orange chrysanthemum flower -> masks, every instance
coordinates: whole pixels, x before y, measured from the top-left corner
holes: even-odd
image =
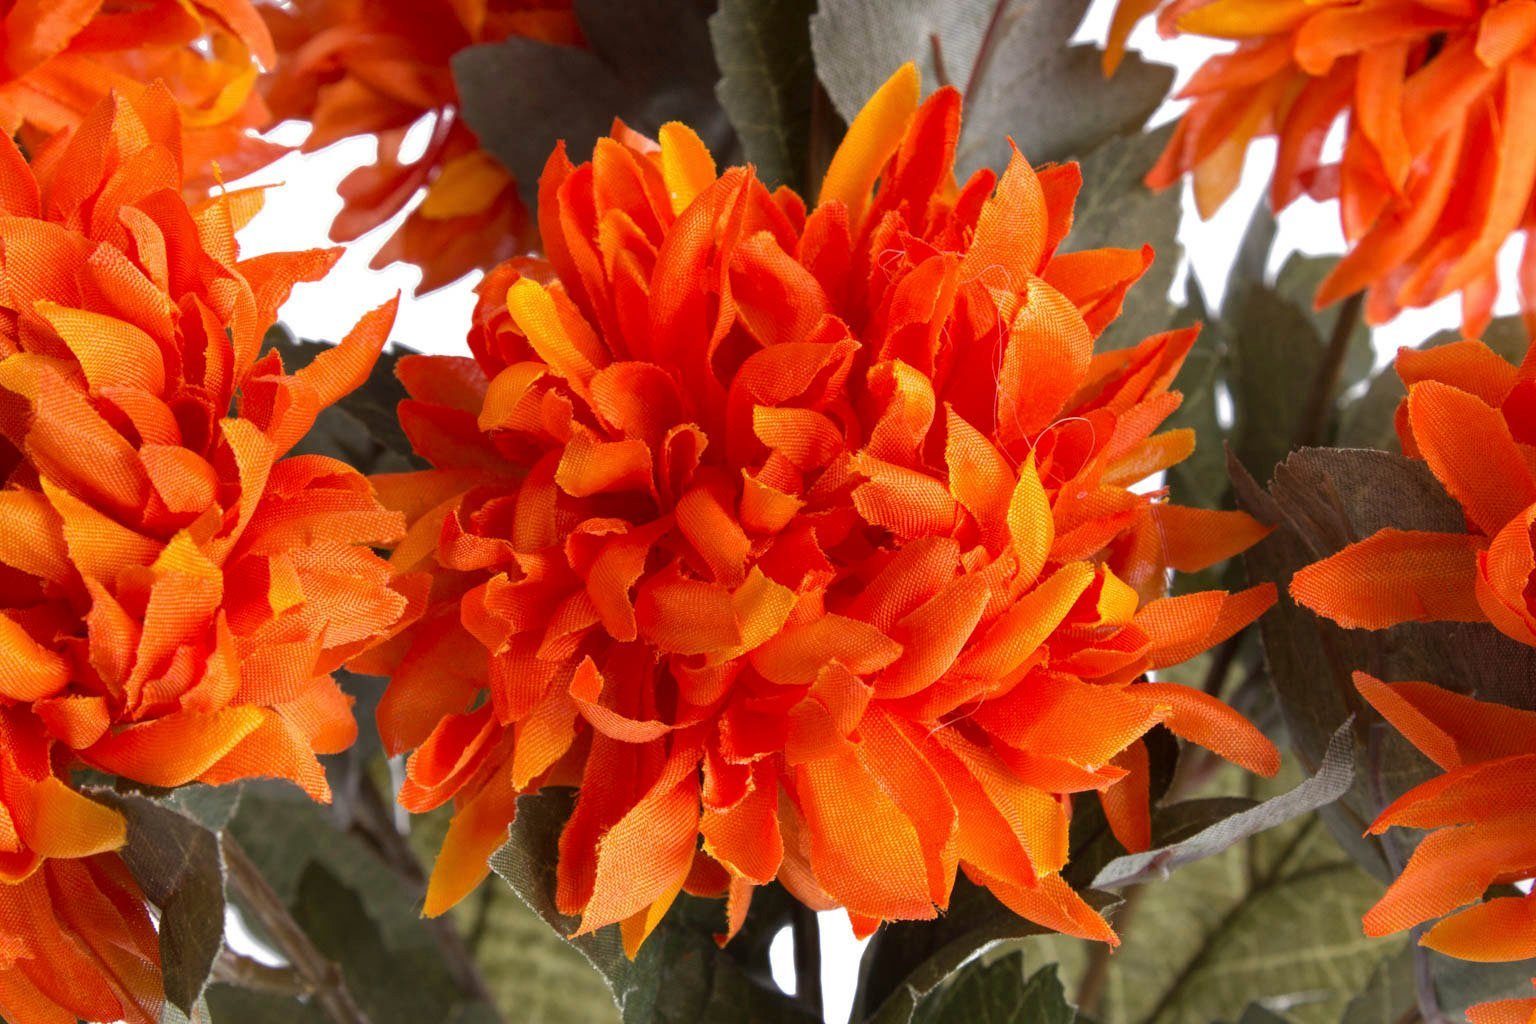
[[[150,81],[164,80],[179,103],[185,131],[180,148],[187,180],[203,188],[213,182],[215,161],[226,177],[236,177],[262,166],[283,151],[254,135],[271,119],[255,87],[262,65],[270,67],[275,57],[271,37],[251,0],[185,0],[181,2],[127,3],[117,0],[6,0],[0,4],[0,44],[0,129],[34,149],[54,133],[78,128],[89,112],[111,92],[135,98]]]
[[[1297,601],[1349,628],[1379,629],[1409,621],[1489,622],[1516,640],[1536,647],[1536,555],[1532,555],[1536,519],[1536,358],[1516,369],[1481,342],[1465,341],[1426,350],[1402,349],[1395,364],[1409,392],[1398,413],[1398,428],[1405,453],[1422,459],[1465,511],[1468,532],[1452,534],[1386,529],[1296,573],[1290,588]]]
[[[415,812],[455,800],[457,810],[431,883],[426,910],[440,913],[482,880],[523,790],[578,782],[579,800],[561,839],[557,901],[587,931],[619,921],[632,951],[680,891],[729,891],[730,931],[740,925],[752,888],[777,879],[812,908],[843,907],[865,933],[883,920],[930,918],[946,906],[959,869],[1020,914],[1066,932],[1114,942],[1110,927],[1061,879],[1073,795],[1097,792],[1127,846],[1148,844],[1147,754],[1139,738],[1158,722],[1259,772],[1276,770],[1275,748],[1236,713],[1200,691],[1144,678],[1227,637],[1270,606],[1272,588],[1163,598],[1166,569],[1208,566],[1263,535],[1247,515],[1178,508],[1132,486],[1189,454],[1189,431],[1154,432],[1180,402],[1167,388],[1195,336],[1184,330],[1095,357],[1092,344],[1152,257],[1149,249],[1060,253],[1081,178],[1075,164],[1035,171],[1017,152],[1002,178],[985,169],[958,187],[951,173],[961,96],[943,88],[919,107],[917,74],[905,67],[868,103],[833,160],[812,212],[787,188],[771,193],[746,166],[719,172],[696,134],[674,122],[653,143],[621,127],[577,167],[557,148],[542,178],[539,217],[547,259],[500,267],[483,284],[468,358],[404,359],[401,423],[434,470],[376,478],[382,498],[413,520],[395,566],[434,572],[433,604],[420,622],[367,666],[394,672],[378,720],[391,750],[415,749],[400,800]]]
[[[572,45],[580,39],[570,0],[298,0],[264,9],[279,51],[278,64],[263,86],[276,118],[310,121],[314,128],[302,148],[311,152],[353,136],[374,136],[380,145],[377,160],[348,174],[340,189],[345,205],[331,228],[335,241],[350,241],[390,220],[425,189],[425,195],[375,257],[375,268],[405,260],[423,269],[419,290],[435,289],[478,269],[487,269],[528,247],[532,229],[512,178],[480,145],[460,117],[450,62],[455,53],[472,45],[519,37]],[[401,158],[408,129],[426,118],[432,129],[423,153],[414,159]]]
[[[1112,69],[1133,23],[1157,8],[1164,31],[1235,40],[1236,51],[1211,59],[1181,94],[1193,101],[1148,183],[1160,188],[1191,172],[1201,213],[1212,213],[1235,189],[1250,141],[1270,134],[1280,143],[1270,199],[1277,211],[1304,194],[1338,201],[1349,251],[1317,293],[1320,306],[1367,289],[1367,316],[1374,323],[1460,292],[1465,331],[1476,337],[1488,323],[1497,291],[1496,256],[1508,238],[1523,231],[1527,237],[1519,284],[1527,310],[1536,309],[1536,204],[1536,139],[1523,127],[1536,121],[1536,6],[1518,0],[1120,0],[1107,61]],[[1344,150],[1337,163],[1324,162],[1325,138],[1342,121]]]
[[[115,98],[98,106],[67,146],[53,146],[28,167],[14,146],[0,143],[1,218],[0,431],[10,442],[6,487],[0,494],[0,553],[6,596],[0,622],[0,699],[30,708],[57,743],[100,770],[159,787],[263,775],[293,779],[318,798],[327,792],[316,754],[344,749],[355,735],[350,703],[327,673],[398,623],[408,599],[391,586],[387,566],[364,545],[397,539],[401,517],[378,506],[364,477],[337,461],[316,456],[279,458],[304,435],[319,410],[364,380],[392,322],[393,305],[371,313],[341,345],[290,375],[274,352],[257,359],[264,333],[294,283],[321,277],[338,254],[322,250],[239,259],[232,232],[260,207],[260,192],[225,194],[190,208],[181,196],[176,107],[158,86],[136,106]]]
[[[54,774],[49,741],[36,719],[24,710],[0,707],[0,1016],[14,1024],[54,1024],[79,1020],[158,1024],[163,1000],[157,936],[140,889],[114,851],[125,842],[125,823],[119,814],[75,792]]]
[[[120,816],[69,790],[68,770],[84,765],[156,788],[262,777],[289,779],[320,800],[330,795],[317,755],[345,749],[356,735],[350,700],[330,676],[332,669],[402,624],[411,586],[366,546],[399,538],[402,518],[378,505],[365,478],[344,464],[318,456],[281,457],[307,431],[319,410],[365,379],[392,321],[392,306],[369,315],[345,342],[289,375],[274,352],[258,359],[264,333],[294,283],[322,276],[338,254],[324,251],[240,258],[232,234],[260,208],[260,192],[228,193],[190,207],[183,197],[178,106],[158,84],[131,103],[117,96],[102,102],[70,136],[56,136],[27,163],[10,140],[0,141],[0,524],[0,1005],[16,1024],[52,1024],[66,1012],[96,1020],[159,1020],[142,991],[154,981],[153,930],[144,944],[142,902],[115,858],[98,856],[124,839]],[[93,954],[102,977],[75,967]]]
[[[1536,895],[1481,898],[1491,885],[1515,883],[1536,873],[1536,815],[1530,796],[1536,789],[1536,714],[1478,700],[1421,682],[1385,683],[1357,672],[1356,686],[1377,710],[1446,773],[1411,790],[1386,809],[1370,829],[1376,835],[1394,826],[1433,831],[1418,846],[1382,900],[1365,915],[1365,931],[1372,936],[1388,935],[1436,918],[1443,918],[1423,935],[1422,944],[1450,956],[1473,961],[1517,961],[1536,957]],[[1486,1003],[1467,1011],[1471,1024],[1527,1024],[1536,1018],[1536,998]]]

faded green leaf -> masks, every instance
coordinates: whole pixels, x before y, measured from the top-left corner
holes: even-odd
[[[336,829],[326,811],[284,787],[249,785],[229,829],[314,942],[340,968],[354,997],[368,1009],[372,1024],[418,1024],[422,1021],[449,1021],[462,1008],[480,1001],[458,987],[429,924],[420,917],[420,894],[365,841]]]
[[[526,202],[535,200],[539,175],[557,142],[565,139],[572,159],[585,159],[596,139],[607,134],[616,116],[636,130],[654,135],[663,123],[674,119],[686,123],[721,157],[731,149],[732,135],[728,121],[715,96],[717,74],[706,20],[713,5],[691,0],[576,0],[575,11],[588,48],[558,46],[518,37],[461,49],[451,64],[464,116],[483,146],[514,174]]]
[[[216,984],[209,987],[206,1000],[212,1019],[217,1024],[310,1024],[332,1024],[327,1015],[317,1007],[282,996],[238,987],[228,984]]]
[[[194,1013],[224,941],[225,905],[224,868],[217,835],[187,813],[145,796],[97,789],[91,796],[119,810],[128,822],[128,842],[120,854],[147,897],[160,911],[159,942],[166,999],[186,1016]],[[200,803],[210,808],[218,802],[207,800],[207,788],[199,787],[199,793],[182,798],[184,803]]]
[[[914,1024],[1071,1024],[1078,1019],[1076,1012],[1067,1001],[1055,965],[1047,965],[1026,979],[1025,956],[1020,950],[989,962],[975,961],[960,970],[940,989],[925,999],[913,1018]]]
[[[872,93],[903,63],[917,60],[928,90],[948,83],[967,91],[963,131],[956,166],[962,176],[982,166],[1002,167],[1007,161],[1009,135],[1031,161],[1037,164],[1085,154],[1113,136],[1139,130],[1161,102],[1172,82],[1172,70],[1129,55],[1114,78],[1103,78],[1098,48],[1068,43],[1087,9],[1087,0],[1027,3],[1004,0],[960,0],[950,3],[907,0],[822,0],[810,26],[817,72],[839,112],[851,121]]]
[[[1069,997],[1084,996],[1079,1012],[1103,1024],[1200,1024],[1237,1019],[1254,1001],[1270,1009],[1282,1007],[1293,1024],[1335,1024],[1345,1004],[1360,988],[1383,950],[1380,942],[1361,935],[1360,916],[1380,894],[1380,886],[1362,872],[1337,848],[1312,814],[1257,835],[1215,856],[1186,865],[1165,880],[1133,888],[1112,920],[1123,942],[1112,954],[1093,944],[1054,935],[1024,942],[1026,957],[1060,962]],[[1299,781],[1294,767],[1274,780],[1259,780],[1230,769],[1217,778],[1217,791],[1261,799],[1275,795]],[[1091,963],[1102,979],[1086,986]]]
[[[1348,792],[1354,780],[1354,752],[1350,723],[1345,722],[1331,739],[1317,771],[1293,789],[1255,806],[1223,818],[1176,842],[1119,858],[1106,865],[1094,879],[1094,888],[1109,890],[1165,878],[1173,871],[1190,863],[1210,857],[1252,837],[1332,803]]]
[[[1464,529],[1464,515],[1423,464],[1381,451],[1303,448],[1277,467],[1268,493],[1237,467],[1233,473],[1240,506],[1277,529],[1243,557],[1252,582],[1275,582],[1281,595],[1278,604],[1259,621],[1274,688],[1293,751],[1304,769],[1315,771],[1333,734],[1354,714],[1357,778],[1349,793],[1321,813],[1340,843],[1378,878],[1389,879],[1407,852],[1402,829],[1381,837],[1362,838],[1367,828],[1389,801],[1434,773],[1434,768],[1359,698],[1351,677],[1359,669],[1388,680],[1424,679],[1493,700],[1529,707],[1533,697],[1526,682],[1536,674],[1536,652],[1502,636],[1489,625],[1466,623],[1408,624],[1381,631],[1343,630],[1291,601],[1287,587],[1295,571],[1383,528],[1456,532]]]
[[[814,1024],[816,1017],[774,986],[765,963],[748,965],[736,959],[732,946],[721,949],[712,938],[725,924],[723,903],[682,895],[631,961],[625,956],[617,925],[569,940],[605,978],[626,1024],[723,1024],[745,1020],[767,1024]],[[560,935],[570,936],[579,922],[558,912],[554,899],[559,834],[574,804],[572,792],[564,790],[550,790],[520,797],[508,841],[492,858],[492,867],[530,908]]]
[[[1396,1024],[1415,1019],[1431,1020],[1435,1011],[1457,1015],[1473,1004],[1499,999],[1527,997],[1531,994],[1531,978],[1536,975],[1536,961],[1495,964],[1471,963],[1445,957],[1426,949],[1398,941],[1397,947],[1379,962],[1366,985],[1348,1005],[1338,1024]]]
[[[1170,328],[1176,313],[1168,297],[1182,253],[1177,237],[1181,214],[1179,189],[1152,192],[1142,181],[1171,136],[1172,126],[1149,133],[1114,136],[1082,156],[1083,185],[1075,207],[1072,229],[1064,243],[1064,251],[1072,252],[1109,247],[1152,246],[1157,258],[1127,296],[1121,314],[1096,341],[1096,351],[1127,347]]]
[[[876,941],[867,948],[861,962],[858,995],[854,1010],[855,1019],[867,1018],[877,1024],[909,1024],[923,998],[962,965],[1004,942],[1042,933],[1042,927],[1019,917],[983,889],[962,878],[956,884],[947,913],[932,922],[892,922],[883,926]],[[1115,901],[1104,893],[1086,892],[1083,896],[1101,910]]]
[[[772,187],[784,183],[805,194],[812,98],[816,83],[810,48],[809,20],[816,7],[815,0],[721,0],[719,8],[709,19],[709,31],[721,76],[715,91],[733,126],[747,160],[756,166],[758,176]]]

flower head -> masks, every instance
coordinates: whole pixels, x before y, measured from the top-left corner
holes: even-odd
[[[1299,602],[1347,627],[1378,629],[1409,621],[1487,621],[1519,642],[1536,647],[1536,469],[1536,360],[1528,359],[1523,367],[1512,366],[1481,342],[1465,341],[1421,351],[1403,349],[1395,364],[1409,392],[1397,415],[1403,451],[1424,461],[1465,512],[1467,532],[1443,533],[1386,529],[1296,573],[1290,589]]]
[[[189,182],[202,188],[213,183],[215,160],[225,177],[239,177],[281,154],[281,148],[260,140],[254,133],[266,127],[270,115],[255,87],[262,64],[270,67],[275,57],[271,36],[251,0],[191,0],[150,6],[99,0],[61,4],[55,0],[10,0],[1,5],[4,48],[0,56],[0,129],[35,151],[54,134],[78,129],[92,109],[110,93],[136,98],[150,81],[163,80],[178,103],[184,131],[178,147]]]
[[[380,146],[377,160],[349,174],[340,187],[344,207],[331,227],[334,240],[347,242],[391,220],[425,189],[423,200],[409,213],[375,258],[376,267],[403,260],[422,268],[421,291],[434,289],[526,249],[531,227],[511,176],[482,148],[460,117],[450,62],[455,53],[469,46],[519,37],[564,44],[580,41],[569,0],[297,0],[263,9],[277,46],[278,64],[262,86],[276,118],[309,121],[313,126],[303,150],[315,151],[346,138],[373,136]],[[423,152],[412,160],[402,156],[409,129],[425,120],[432,129]]]
[[[1159,722],[1260,772],[1276,768],[1275,749],[1236,713],[1191,688],[1145,681],[1146,672],[1186,659],[1247,624],[1273,601],[1271,589],[1163,598],[1166,572],[1219,562],[1263,534],[1246,515],[1178,508],[1133,485],[1189,454],[1188,431],[1155,432],[1180,401],[1168,388],[1194,332],[1158,335],[1131,349],[1094,355],[1093,344],[1151,258],[1150,250],[1061,251],[1080,177],[1074,164],[1036,171],[1016,152],[1002,177],[987,169],[958,185],[950,174],[960,119],[960,94],[943,88],[922,104],[910,65],[873,96],[834,158],[813,210],[789,189],[768,190],[746,166],[720,171],[695,134],[674,122],[653,142],[621,128],[579,166],[556,150],[541,181],[539,219],[547,259],[508,263],[483,281],[468,360],[421,356],[402,361],[402,424],[433,470],[375,479],[382,498],[413,522],[393,556],[398,570],[431,569],[434,599],[420,623],[367,661],[394,674],[378,716],[390,749],[413,750],[401,802],[417,812],[454,800],[457,810],[428,892],[428,912],[442,912],[481,879],[522,793],[546,784],[579,783],[579,800],[561,838],[557,902],[588,930],[619,921],[633,950],[680,891],[728,891],[731,930],[739,925],[753,887],[777,879],[808,906],[845,908],[862,931],[884,920],[934,917],[962,870],[1019,913],[1061,930],[1112,941],[1111,929],[1061,880],[1072,800],[1096,791],[1127,846],[1148,843],[1146,731]]]
[[[1429,831],[1380,902],[1366,914],[1367,935],[1388,935],[1440,917],[1421,939],[1423,945],[1450,956],[1473,961],[1517,961],[1536,957],[1536,895],[1483,897],[1490,886],[1518,882],[1536,873],[1536,812],[1530,797],[1536,785],[1536,713],[1484,702],[1422,682],[1386,683],[1356,672],[1356,685],[1372,706],[1445,773],[1404,794],[1381,814],[1369,831],[1378,835],[1395,826]],[[1473,1024],[1529,1020],[1536,1011],[1536,998],[1482,1004],[1467,1013]]]
[[[257,358],[264,334],[293,284],[323,276],[337,254],[323,251],[239,258],[232,232],[260,208],[260,192],[225,194],[190,207],[182,197],[176,105],[164,88],[153,87],[136,104],[112,97],[94,110],[68,145],[25,163],[13,145],[1,144],[0,293],[0,433],[9,441],[0,501],[0,559],[6,591],[0,622],[0,700],[36,716],[63,756],[145,784],[164,787],[266,775],[294,780],[317,798],[328,793],[316,755],[346,748],[356,733],[349,702],[328,673],[396,625],[408,603],[367,545],[395,539],[401,517],[380,507],[361,474],[319,455],[280,458],[307,430],[317,413],[365,378],[391,324],[392,305],[371,314],[335,349],[290,375],[274,351]]]
[[[1273,135],[1280,143],[1270,196],[1277,211],[1303,195],[1337,200],[1349,250],[1317,293],[1321,305],[1367,289],[1367,315],[1374,323],[1460,292],[1465,330],[1475,337],[1487,325],[1498,288],[1495,257],[1512,234],[1527,236],[1519,286],[1527,308],[1536,303],[1536,210],[1531,201],[1536,178],[1536,146],[1523,126],[1536,121],[1536,7],[1517,0],[1329,0],[1121,0],[1109,58],[1111,68],[1132,24],[1156,8],[1163,31],[1236,41],[1235,51],[1208,60],[1182,92],[1192,102],[1148,182],[1161,188],[1190,172],[1201,211],[1208,214],[1226,200],[1238,182],[1248,146],[1256,138]],[[1331,163],[1324,142],[1337,125],[1343,125],[1343,154]]]

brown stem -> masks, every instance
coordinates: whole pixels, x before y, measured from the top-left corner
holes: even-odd
[[[1095,943],[1092,947],[1088,963],[1078,989],[1075,1002],[1080,1014],[1091,1017],[1096,1016],[1107,986],[1113,950],[1108,943]],[[1144,891],[1144,886],[1139,885],[1129,888],[1124,894],[1123,901],[1115,913],[1115,928],[1122,936],[1126,935],[1130,924]]]
[[[1003,20],[1009,4],[1009,0],[998,0],[985,29],[974,61],[963,92],[963,96],[967,102],[971,101],[990,64],[992,57],[995,52]]]
[[[212,977],[214,981],[250,990],[270,993],[295,998],[307,998],[313,995],[312,990],[293,967],[275,967],[233,952],[226,947],[219,954],[213,966]]]
[[[353,999],[339,967],[322,953],[292,917],[287,907],[231,833],[225,831],[220,839],[230,886],[241,904],[289,963],[318,1008],[335,1024],[371,1024],[369,1018]]]
[[[419,897],[425,894],[427,876],[408,840],[395,826],[391,807],[371,778],[364,778],[359,788],[354,824],[384,860],[412,889]],[[468,945],[450,916],[446,914],[435,918],[426,918],[424,922],[437,945],[446,967],[460,991],[476,997],[485,1004],[484,1010],[494,1015],[493,1020],[502,1021],[493,996]]]
[[[937,31],[929,34],[929,41],[937,83],[941,88],[952,85],[944,59],[941,41]]]
[[[1316,446],[1325,443],[1335,397],[1353,333],[1361,320],[1365,292],[1357,292],[1344,300],[1340,307],[1328,345],[1313,380],[1306,413],[1300,423],[1296,439],[1297,446]]]
[[[821,956],[819,930],[816,912],[796,901],[793,906],[791,920],[796,986],[796,998],[806,1006],[818,1019],[824,1017],[824,1005],[821,974]]]

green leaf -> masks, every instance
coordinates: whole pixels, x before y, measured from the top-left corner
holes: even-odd
[[[717,1024],[747,1020],[764,1024],[813,1024],[818,1018],[774,986],[763,965],[745,964],[734,956],[734,943],[722,950],[712,936],[725,928],[723,904],[683,895],[677,901],[631,962],[625,955],[617,925],[569,940],[605,978],[625,1024]],[[579,922],[560,913],[555,904],[555,876],[560,832],[575,802],[571,791],[554,789],[520,797],[508,841],[492,858],[492,867],[541,919],[562,936],[571,936]]]
[[[1237,466],[1233,470],[1239,505],[1276,530],[1243,557],[1252,582],[1274,582],[1281,600],[1259,621],[1272,682],[1294,755],[1306,770],[1316,770],[1333,735],[1353,714],[1357,776],[1349,792],[1321,813],[1342,846],[1379,879],[1390,879],[1407,853],[1402,829],[1381,837],[1364,837],[1367,828],[1388,802],[1438,772],[1359,698],[1352,681],[1353,672],[1362,669],[1387,680],[1425,679],[1488,699],[1529,707],[1534,697],[1526,681],[1536,676],[1536,651],[1506,638],[1484,623],[1408,624],[1381,631],[1344,630],[1293,603],[1287,589],[1294,572],[1386,527],[1437,532],[1464,530],[1464,514],[1422,463],[1378,451],[1304,448],[1277,467],[1267,493]]]
[[[636,130],[654,135],[663,123],[674,119],[688,124],[719,157],[731,148],[731,127],[714,94],[718,78],[706,20],[710,8],[702,3],[670,0],[577,0],[574,9],[588,48],[558,46],[518,37],[464,48],[455,55],[451,64],[465,119],[480,141],[515,177],[526,202],[535,200],[539,175],[557,142],[566,141],[572,160],[586,159],[595,140],[608,134],[613,118],[619,117]]]
[[[925,999],[913,1019],[915,1024],[1072,1024],[1077,1020],[1076,1012],[1067,1001],[1054,964],[1042,968],[1026,980],[1025,959],[1023,951],[1016,951],[988,963],[975,961],[958,972],[940,989]]]
[[[815,0],[721,0],[719,8],[709,19],[709,31],[721,76],[715,92],[732,123],[747,160],[756,166],[758,176],[771,186],[785,184],[806,193],[808,184],[804,179],[808,157],[812,100],[816,84],[810,48],[809,20],[815,9]]]
[[[284,996],[242,988],[229,984],[210,985],[207,996],[207,1003],[213,1022],[233,1024],[333,1024],[325,1013],[316,1007]]]
[[[1176,314],[1168,297],[1182,253],[1177,237],[1181,215],[1180,190],[1172,188],[1153,193],[1142,181],[1173,133],[1171,126],[1150,133],[1115,136],[1085,154],[1081,162],[1083,185],[1075,207],[1072,228],[1063,245],[1064,251],[1073,252],[1106,247],[1121,248],[1151,244],[1156,254],[1155,261],[1127,296],[1123,310],[1096,342],[1095,351],[1127,347],[1170,328]]]
[[[1293,1024],[1335,1024],[1345,1004],[1360,989],[1383,950],[1382,942],[1362,936],[1359,918],[1380,894],[1380,885],[1359,870],[1333,843],[1314,815],[1306,815],[1234,845],[1221,854],[1186,865],[1167,879],[1131,888],[1113,920],[1123,944],[1114,951],[1058,935],[1025,941],[1025,955],[1060,962],[1068,992],[1079,996],[1079,1012],[1109,1024],[1199,1024],[1236,1019],[1255,1001],[1271,1009],[1282,1007]],[[1217,777],[1218,791],[1262,798],[1282,792],[1299,778],[1290,766],[1275,780],[1256,780],[1231,768]]]
[[[1407,1020],[1434,1019],[1425,1010],[1459,1014],[1478,1002],[1531,996],[1531,978],[1536,975],[1536,960],[1495,964],[1473,963],[1451,959],[1424,948],[1398,943],[1402,947],[1380,960],[1366,985],[1346,1008],[1338,1024],[1399,1024]],[[1428,991],[1433,991],[1432,1007],[1420,1001]]]
[[[1165,878],[1174,870],[1190,863],[1210,857],[1252,837],[1330,804],[1349,791],[1354,779],[1354,753],[1350,723],[1346,722],[1333,736],[1317,771],[1293,789],[1250,808],[1221,819],[1178,841],[1143,852],[1127,855],[1107,864],[1094,879],[1094,888],[1108,890]]]
[[[957,157],[957,172],[963,176],[982,166],[1001,167],[1007,162],[1009,135],[1035,164],[1086,154],[1113,136],[1138,131],[1161,102],[1173,82],[1173,69],[1145,62],[1130,53],[1115,77],[1104,79],[1097,47],[1069,44],[1087,8],[1087,0],[1057,0],[1051,3],[1010,3],[1006,0],[961,0],[938,4],[927,0],[822,0],[810,26],[817,72],[839,112],[850,121],[876,89],[902,64],[917,59],[928,90],[950,83],[967,91],[963,132]]]
[[[160,911],[159,942],[166,999],[185,1015],[193,1015],[224,942],[225,903],[224,868],[217,835],[193,817],[174,806],[141,795],[93,789],[91,796],[121,811],[128,823],[128,842],[120,854],[147,897]],[[197,787],[199,792],[181,798],[182,805],[220,803],[206,799],[207,787]]]
[[[909,1024],[924,997],[964,964],[1001,943],[1041,933],[1045,929],[1012,913],[985,890],[961,877],[952,894],[948,912],[931,922],[892,922],[883,926],[861,960],[858,994],[854,1009],[854,1020],[867,1018],[877,1024]],[[1087,892],[1082,895],[1100,910],[1114,904],[1114,898],[1102,893]]]
[[[336,828],[329,813],[285,787],[249,784],[229,830],[318,948],[337,964],[353,997],[366,1009],[373,1024],[418,1024],[422,1021],[450,1021],[460,1009],[480,1002],[474,994],[459,989],[430,924],[420,917],[420,894],[369,844]]]

